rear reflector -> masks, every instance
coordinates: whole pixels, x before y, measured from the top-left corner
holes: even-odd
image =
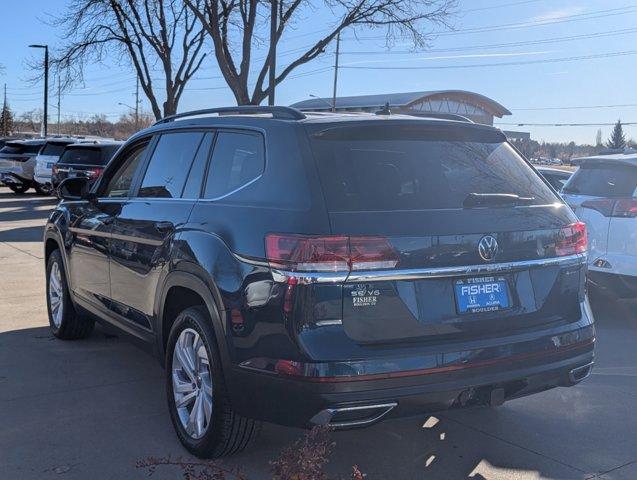
[[[265,239],[267,259],[272,267],[293,271],[314,272],[347,272],[355,270],[367,270],[390,269],[395,268],[399,260],[398,255],[386,238],[374,236],[367,237],[359,236],[354,237],[342,236],[310,236],[286,234],[268,234]]]
[[[555,248],[557,256],[564,256],[587,252],[587,236],[586,225],[582,222],[577,222],[562,228],[559,233]]]
[[[637,217],[637,198],[630,197],[617,199],[605,198],[585,201],[581,205],[582,208],[586,208],[598,211],[599,212],[606,217],[632,218]]]

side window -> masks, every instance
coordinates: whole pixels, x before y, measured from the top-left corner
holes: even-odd
[[[215,198],[229,193],[256,178],[263,173],[265,165],[264,144],[262,136],[258,134],[231,132],[220,132],[216,140],[205,187],[204,198]]]
[[[189,173],[182,195],[183,198],[199,198],[204,175],[210,152],[214,135],[213,133],[206,133],[204,138],[200,145]]]
[[[143,144],[130,151],[122,163],[116,171],[111,177],[101,196],[108,197],[128,197],[133,179],[148,144]]]
[[[204,135],[202,132],[181,132],[177,133],[169,133],[161,135],[151,158],[143,179],[138,195],[140,197],[180,198],[181,194],[196,153]]]

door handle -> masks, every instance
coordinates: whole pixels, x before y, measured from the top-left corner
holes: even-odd
[[[164,221],[162,222],[157,222],[155,225],[156,230],[161,233],[165,233],[170,232],[174,229],[172,222]]]

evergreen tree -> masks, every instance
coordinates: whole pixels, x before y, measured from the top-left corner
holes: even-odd
[[[618,120],[613,130],[610,138],[607,143],[607,147],[611,149],[624,149],[626,146],[626,140],[622,125],[620,120]]]
[[[0,113],[0,135],[5,136],[10,135],[13,130],[13,114],[8,104],[5,99],[2,109]]]

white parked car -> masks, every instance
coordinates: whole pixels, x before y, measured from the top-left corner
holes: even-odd
[[[637,154],[618,154],[589,157],[577,160],[580,167],[562,189],[562,196],[582,221],[586,223],[589,237],[589,277],[592,283],[602,288],[608,293],[620,298],[637,297]]]
[[[82,141],[75,138],[52,138],[47,140],[37,156],[35,161],[34,176],[34,180],[38,185],[41,191],[50,194],[52,190],[51,182],[52,168],[58,161],[66,146],[75,143]]]

